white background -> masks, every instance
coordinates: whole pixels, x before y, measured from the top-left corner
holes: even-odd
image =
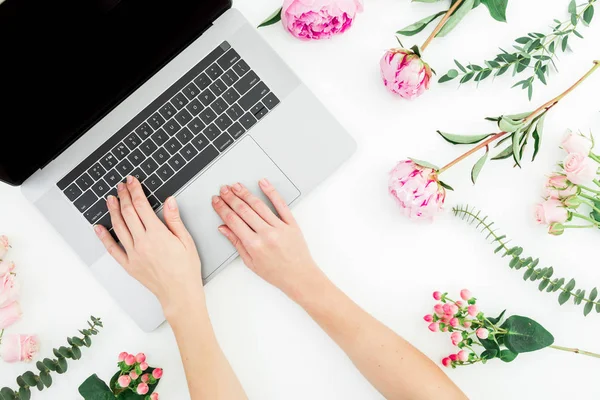
[[[407,0],[369,0],[351,31],[330,41],[306,43],[294,39],[278,25],[259,31],[358,141],[358,152],[345,166],[296,207],[295,212],[316,259],[328,276],[358,303],[436,361],[453,351],[447,335],[430,333],[421,318],[433,305],[430,293],[437,289],[456,293],[465,286],[473,290],[483,311],[492,315],[504,310],[536,319],[554,334],[557,344],[600,352],[600,317],[595,313],[584,319],[581,306],[558,305],[555,294],[538,293],[535,283],[523,281],[519,272],[512,271],[476,231],[447,212],[432,225],[406,221],[387,194],[387,173],[398,160],[410,156],[443,165],[461,152],[436,136],[437,129],[460,133],[488,133],[496,128],[482,118],[531,110],[562,91],[591,67],[591,60],[599,58],[600,21],[595,20],[592,28],[580,28],[586,39],[572,41],[574,52],[560,56],[560,74],[552,73],[548,87],[537,85],[532,104],[520,89],[509,89],[514,79],[509,77],[457,89],[456,83],[434,84],[429,92],[411,103],[387,94],[379,79],[378,62],[385,49],[396,45],[394,31],[442,8],[441,4],[411,3]],[[90,313],[103,318],[106,327],[79,361],[71,363],[67,375],[56,376],[52,389],[34,395],[35,399],[80,399],[76,388],[93,372],[108,380],[114,371],[118,352],[146,352],[151,364],[166,369],[159,390],[164,399],[189,399],[174,336],[166,324],[152,334],[144,334],[117,306],[69,248],[15,187],[0,186],[0,231],[10,236],[14,246],[9,256],[18,263],[18,279],[22,282],[24,318],[8,331],[40,334],[43,358],[83,327]],[[381,398],[330,339],[296,305],[255,276],[238,259],[206,287],[208,305],[218,339],[251,399],[377,399]],[[522,170],[513,169],[509,160],[486,165],[475,188],[468,179],[473,158],[449,171],[444,179],[457,190],[448,196],[447,207],[467,202],[483,209],[528,254],[541,257],[543,266],[553,265],[557,276],[573,277],[589,291],[599,280],[597,244],[600,233],[586,230],[552,238],[532,220],[532,206],[540,197],[543,177],[563,155],[557,144],[567,128],[598,131],[600,127],[600,71],[552,111],[547,119],[542,153],[534,164],[525,162]],[[549,349],[519,356],[513,364],[494,362],[447,372],[472,399],[595,398],[600,395],[597,379],[600,360]],[[449,37],[433,41],[424,58],[441,74],[452,66],[452,59],[477,62],[495,55],[498,46],[509,48],[513,39],[532,30],[546,32],[553,18],[567,19],[567,0],[510,0],[507,25],[493,21],[483,6],[473,12]],[[235,4],[255,26],[281,4],[279,0],[238,0]],[[0,386],[14,385],[14,377],[33,366],[0,364]],[[427,32],[404,41],[408,45],[424,42]]]

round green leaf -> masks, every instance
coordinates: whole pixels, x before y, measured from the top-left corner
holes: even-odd
[[[33,372],[29,371],[26,371],[22,376],[24,382],[29,386],[36,386],[37,382],[37,380]]]
[[[57,359],[58,365],[57,372],[60,374],[67,372],[68,368],[68,364],[65,358],[63,357],[61,357]]]
[[[29,400],[31,396],[30,388],[22,387],[19,390],[19,399],[22,400]]]
[[[57,366],[56,362],[48,358],[46,358],[41,362],[51,371],[56,371],[57,367]]]
[[[44,385],[48,388],[52,385],[52,379],[49,373],[47,372],[41,372],[40,375],[40,379]]]
[[[510,350],[515,353],[522,353],[536,351],[549,346],[554,343],[554,339],[553,335],[535,321],[529,318],[521,316],[510,316],[501,327],[508,331],[504,338],[504,345]]]
[[[500,352],[499,358],[503,361],[509,363],[507,362],[512,362],[517,356],[518,354],[506,349]]]
[[[0,395],[2,398],[2,400],[11,400],[15,399],[15,394],[13,390],[7,387],[5,387],[0,390]]]

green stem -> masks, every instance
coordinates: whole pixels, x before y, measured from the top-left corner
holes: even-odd
[[[555,345],[551,345],[548,347],[558,350],[565,351],[588,356],[598,358],[600,358],[600,354],[595,353],[582,350],[575,348],[569,348]]]
[[[591,207],[593,210],[599,213],[600,213],[600,209],[599,209],[595,206],[595,202],[593,202],[597,199],[595,199],[590,196],[584,195],[586,194],[581,193],[580,196],[585,198],[591,200],[591,202],[583,200],[582,199],[582,203],[584,203]]]
[[[567,229],[571,228],[571,229],[575,228],[576,229],[596,228],[596,225],[563,225],[563,228]]]
[[[593,181],[596,185],[600,186],[600,181],[597,180],[599,179],[594,179]]]
[[[590,158],[599,163],[600,163],[600,157],[599,157],[592,153],[590,153],[589,156]]]
[[[4,329],[3,329],[1,330],[0,331],[0,345],[2,342],[2,338],[4,333]]]
[[[463,0],[457,0],[455,4],[449,9],[434,30],[421,47],[421,53],[425,51],[425,50],[429,45],[435,37],[441,30],[447,22],[448,20],[457,9],[462,4]]]
[[[600,194],[600,191],[599,190],[595,190],[588,187],[579,185],[580,188],[588,191],[592,193],[599,194]]]
[[[576,217],[580,218],[589,222],[597,226],[600,226],[600,223],[591,218],[578,213],[572,212],[571,214]]]

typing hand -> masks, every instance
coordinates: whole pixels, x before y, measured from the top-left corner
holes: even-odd
[[[121,183],[118,187],[119,199],[110,195],[107,201],[114,230],[124,248],[120,247],[105,228],[99,225],[95,226],[95,231],[107,250],[126,271],[156,295],[167,315],[171,309],[181,307],[192,298],[196,299],[203,296],[203,291],[200,260],[193,240],[180,218],[179,210],[174,197],[167,199],[164,206],[164,215],[166,226],[157,216],[147,200],[140,183],[136,178],[129,176],[126,184]]]
[[[239,183],[221,188],[220,196],[213,196],[213,207],[225,224],[218,229],[226,236],[235,247],[246,265],[261,277],[278,288],[291,297],[295,297],[306,283],[319,271],[311,256],[302,234],[285,201],[267,180],[263,179],[259,183],[262,190],[272,203],[280,216],[275,215],[264,202],[255,196],[245,187]]]

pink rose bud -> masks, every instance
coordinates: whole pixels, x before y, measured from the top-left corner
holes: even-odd
[[[135,356],[137,364],[138,363],[142,363],[146,361],[146,355],[143,353],[139,353]]]
[[[439,316],[445,315],[444,314],[443,305],[441,304],[436,304],[434,307],[434,312]]]
[[[281,15],[281,20],[284,27],[294,36],[303,40],[312,40],[327,39],[335,35],[343,33],[350,28],[357,13],[362,12],[363,8],[362,0],[284,0]]]
[[[39,350],[39,344],[37,336],[10,334],[4,334],[2,340],[0,347],[0,356],[6,363],[12,363],[20,361],[27,362],[31,361],[37,354]]]
[[[15,275],[9,273],[0,278],[0,308],[5,307],[14,302],[18,299],[20,290],[20,286],[16,280]]]
[[[577,185],[589,186],[596,177],[597,174],[598,164],[586,155],[578,153],[569,153],[563,162],[563,166],[568,180]]]
[[[137,380],[139,376],[136,371],[135,372],[134,370],[130,372],[129,375],[132,380]]]
[[[118,361],[122,363],[129,354],[126,352],[121,352],[118,357]]]
[[[140,395],[144,395],[148,393],[149,389],[149,387],[147,383],[143,383],[143,382],[137,386],[136,393]]]
[[[7,237],[8,236],[2,235],[0,237],[0,259],[5,256],[8,251],[8,250],[10,247],[9,241]]]
[[[128,354],[125,359],[124,361],[127,366],[133,366],[135,363],[135,356],[131,354]]]
[[[566,152],[571,153],[578,153],[584,155],[589,155],[592,149],[593,145],[592,141],[583,135],[575,134],[569,130],[561,143],[561,146]]]
[[[457,357],[459,361],[464,362],[468,361],[469,357],[468,353],[466,351],[462,350],[457,353]]]
[[[439,330],[439,323],[437,322],[433,322],[435,323],[431,323],[428,327],[429,330],[433,332],[438,332]]]
[[[141,380],[142,382],[147,383],[148,383],[150,379],[150,375],[148,374],[144,374],[143,376],[142,374]]]
[[[5,329],[13,324],[21,318],[22,312],[20,306],[18,302],[14,302],[3,308],[0,308],[0,330]]]
[[[451,341],[454,346],[458,345],[462,340],[463,339],[461,333],[459,332],[453,332],[451,335]]]
[[[450,354],[449,357],[451,361],[456,362],[458,359],[457,355],[455,354]]]
[[[445,367],[450,367],[451,365],[451,361],[449,357],[446,357],[442,359],[442,365]]]
[[[565,226],[563,224],[557,223],[552,223],[549,228],[548,233],[555,236],[559,236],[563,234],[565,230]]]
[[[163,370],[161,368],[157,368],[153,370],[152,374],[155,379],[159,379],[162,378],[163,374]]]
[[[131,379],[129,375],[121,375],[118,379],[117,384],[122,388],[126,388],[130,385],[131,381]]]
[[[15,267],[15,266],[14,262],[2,261],[0,261],[0,278],[14,271]]]
[[[475,317],[477,314],[478,313],[478,309],[476,305],[470,305],[467,310],[469,315]]]
[[[146,362],[142,362],[141,364],[140,362],[140,369],[143,371],[147,370],[149,366],[148,365]]]
[[[575,209],[579,208],[583,202],[579,197],[575,196],[569,196],[563,200],[563,204],[568,208]]]
[[[433,320],[433,316],[430,314],[428,314],[423,317],[423,318],[425,322],[432,322]]]
[[[459,323],[459,320],[456,318],[451,318],[449,322],[450,326],[454,327],[452,328],[458,327]]]
[[[381,59],[380,64],[381,74],[384,84],[389,91],[405,99],[411,100],[421,95],[428,89],[432,75],[432,71],[428,64],[421,59],[416,53],[411,50],[398,48],[388,50]]]
[[[440,184],[438,180],[437,174],[433,169],[420,166],[410,160],[400,161],[390,173],[388,184],[389,193],[395,200],[400,207],[403,214],[412,219],[421,220],[433,220],[434,216],[442,211],[446,195],[446,191]]]
[[[536,221],[540,224],[551,224],[556,222],[563,223],[567,221],[569,217],[569,213],[565,206],[564,206],[562,202],[556,199],[546,199],[543,203],[536,205],[535,211],[535,215]]]
[[[470,328],[472,324],[473,323],[469,321],[465,321],[463,324],[464,327],[468,329],[469,328]]]
[[[433,292],[433,298],[438,301],[441,300],[442,294],[442,293],[438,291],[434,291],[436,292]]]
[[[460,295],[463,300],[467,301],[471,299],[473,297],[471,293],[468,289],[463,289],[462,291],[461,289]]]
[[[155,392],[155,394],[154,392],[151,396],[150,394],[150,400],[159,400],[159,394]]]
[[[483,328],[480,328],[476,330],[476,334],[478,338],[483,339],[487,339],[489,336],[489,332],[487,329]]]

